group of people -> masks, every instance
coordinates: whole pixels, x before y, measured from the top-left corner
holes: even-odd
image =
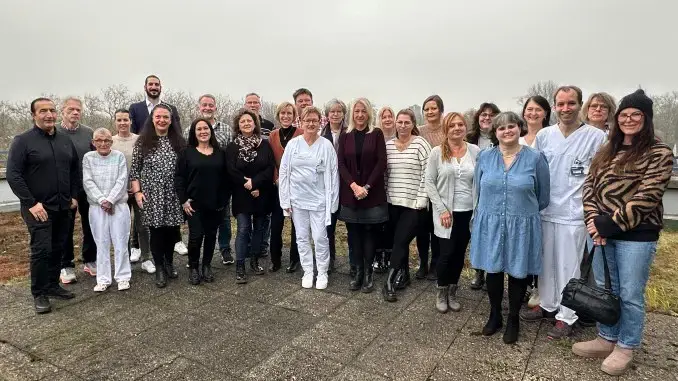
[[[493,103],[483,103],[469,122],[458,111],[445,113],[443,100],[434,94],[423,101],[425,123],[419,126],[412,110],[374,109],[365,97],[347,104],[334,98],[322,110],[313,106],[312,92],[302,88],[293,93],[294,101],[278,104],[274,123],[260,116],[261,100],[254,92],[245,97],[245,107],[234,116],[231,126],[216,119],[216,98],[206,93],[197,100],[201,116],[182,131],[177,109],[160,100],[160,79],[153,74],[145,79],[146,100],[115,112],[116,136],[104,128],[93,130],[79,123],[82,102],[70,97],[63,104],[61,126],[57,126],[56,104],[44,97],[30,103],[35,127],[15,137],[9,153],[7,180],[21,202],[21,212],[31,236],[31,287],[38,314],[51,311],[48,297],[73,298],[73,293],[58,285],[74,281],[72,233],[77,209],[83,222],[83,270],[98,279],[94,291],[105,291],[111,284],[110,247],[114,249],[114,278],[120,291],[130,288],[130,263],[140,261],[143,270],[154,274],[158,288],[178,276],[172,257],[182,249],[180,226],[188,222],[188,281],[194,285],[215,280],[210,266],[217,244],[223,265],[236,264],[235,282],[246,283],[248,274],[263,275],[260,257],[270,249],[271,273],[282,269],[283,225],[291,223],[290,273],[302,268],[302,287],[325,289],[335,268],[337,220],[346,223],[352,291],[372,292],[375,272],[386,272],[381,297],[391,303],[410,284],[409,245],[416,239],[419,263],[415,278],[435,280],[435,308],[442,313],[464,308],[456,296],[469,242],[471,264],[476,272],[471,288],[487,288],[491,314],[481,333],[491,336],[503,328],[502,305],[506,273],[509,310],[502,339],[508,344],[518,341],[520,321],[555,321],[547,335],[554,340],[568,336],[579,317],[575,311],[561,305],[561,292],[570,279],[579,277],[585,254],[594,255],[593,270],[597,284],[604,285],[603,254],[608,261],[613,292],[621,298],[622,316],[614,326],[598,324],[598,338],[572,346],[579,356],[605,358],[601,369],[610,374],[623,374],[643,336],[644,292],[662,224],[662,196],[672,174],[673,152],[654,135],[652,100],[639,90],[623,98],[619,105],[606,93],[591,94],[586,102],[577,86],[558,87],[551,102],[539,95],[528,98],[521,113],[503,112]],[[232,216],[236,219],[235,260],[230,248]],[[553,109],[558,123],[549,125]]]

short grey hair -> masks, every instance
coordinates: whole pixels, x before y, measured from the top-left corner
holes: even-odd
[[[98,136],[104,135],[108,136],[112,136],[111,132],[106,128],[100,127],[102,128],[97,128],[93,133],[93,139]]]
[[[326,117],[329,117],[330,110],[335,106],[340,106],[342,111],[344,115],[345,118],[348,110],[345,103],[340,100],[336,98],[334,98],[329,101],[326,104],[324,108],[324,113]]]
[[[516,124],[522,133],[523,127],[523,121],[517,113],[510,111],[504,111],[506,112],[501,112],[492,119],[492,125],[489,138],[496,147],[499,143],[496,136],[496,132],[499,127],[504,126],[510,124]]]
[[[80,104],[81,107],[83,107],[83,103],[81,99],[77,97],[73,96],[69,96],[65,98],[62,103],[62,108],[66,108],[65,107],[69,102],[74,101]]]

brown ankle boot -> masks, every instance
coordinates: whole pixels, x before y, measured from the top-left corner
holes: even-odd
[[[576,355],[583,357],[590,358],[605,358],[609,356],[613,351],[615,347],[615,343],[606,340],[600,337],[596,337],[595,339],[590,341],[582,342],[575,343],[572,347],[572,352]]]

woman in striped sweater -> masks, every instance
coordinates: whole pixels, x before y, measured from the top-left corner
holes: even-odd
[[[388,273],[382,292],[386,301],[393,302],[397,301],[395,283],[396,274],[399,269],[405,269],[409,267],[408,259],[409,245],[417,233],[420,221],[427,216],[428,197],[426,193],[424,179],[427,162],[431,149],[430,145],[424,138],[420,137],[416,125],[416,118],[413,112],[407,108],[399,112],[396,117],[396,138],[386,143],[387,160],[386,183],[390,230],[393,235],[392,255]]]
[[[660,231],[663,227],[663,195],[670,180],[674,158],[670,148],[655,137],[653,122],[653,102],[641,89],[622,99],[609,135],[609,140],[594,157],[583,188],[583,199],[586,225],[594,243],[605,250],[596,249],[593,263],[595,278],[600,287],[604,285],[604,267],[602,255],[607,259],[613,292],[621,298],[621,316],[617,324],[611,326],[598,324],[598,338],[593,340],[574,344],[572,349],[575,354],[585,357],[605,358],[601,367],[604,372],[616,376],[623,374],[631,364],[633,357],[633,350],[641,345],[645,317],[644,294]]]

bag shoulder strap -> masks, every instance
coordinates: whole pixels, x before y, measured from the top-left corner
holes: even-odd
[[[594,245],[591,249],[587,259],[582,267],[583,275],[582,273],[581,279],[584,281],[588,281],[588,279],[593,260],[594,255],[596,247],[600,248],[603,260],[604,266],[605,288],[608,291],[612,292],[611,284],[611,280],[608,263],[605,252],[605,246],[601,245],[601,246]]]

